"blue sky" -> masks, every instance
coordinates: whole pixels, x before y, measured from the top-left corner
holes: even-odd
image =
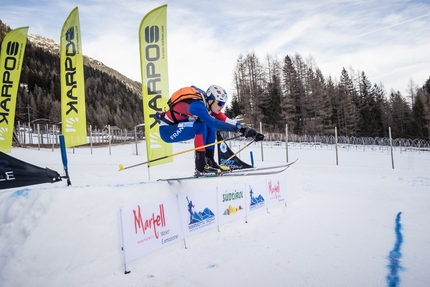
[[[134,80],[140,81],[138,30],[141,21],[147,12],[163,4],[168,4],[167,16],[168,38],[169,88],[171,93],[181,87],[194,84],[204,89],[211,84],[221,85],[231,93],[233,89],[233,71],[239,55],[255,52],[263,64],[268,54],[281,60],[287,55],[299,54],[305,59],[312,58],[325,75],[338,79],[343,67],[359,72],[364,71],[372,83],[382,83],[388,93],[393,89],[407,96],[407,89],[411,79],[420,87],[430,76],[430,1],[364,0],[351,1],[329,0],[292,1],[278,0],[244,0],[193,1],[189,0],[163,1],[148,1],[130,0],[126,1],[98,0],[72,1],[54,0],[3,0],[0,4],[0,19],[12,29],[29,25],[29,33],[41,35],[52,39],[58,43],[62,25],[74,7],[79,7],[83,48],[84,54],[102,62]]]

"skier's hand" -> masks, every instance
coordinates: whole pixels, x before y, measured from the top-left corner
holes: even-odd
[[[252,129],[248,127],[242,127],[237,130],[241,133],[241,135],[247,138],[251,136],[249,135]]]
[[[264,135],[259,133],[258,132],[254,138],[256,142],[264,140]]]
[[[239,132],[246,138],[254,138],[254,139],[256,142],[264,140],[264,135],[259,133],[256,131],[248,127],[241,127],[243,128],[239,128]]]
[[[239,129],[240,133],[246,138],[252,138],[256,136],[257,134],[257,132],[249,127],[243,127]]]

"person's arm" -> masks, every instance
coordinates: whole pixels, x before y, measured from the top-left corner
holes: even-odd
[[[192,103],[189,106],[189,113],[198,117],[204,122],[208,125],[218,130],[237,132],[239,128],[234,125],[228,123],[214,118],[210,115],[209,115],[208,111],[202,102],[197,101]]]
[[[248,127],[243,127],[240,123],[229,118],[224,114],[221,112],[217,113],[219,114],[214,114],[215,117],[226,123],[236,126],[236,127],[241,134],[247,138],[254,138],[255,141],[260,141],[264,139],[264,135],[263,135],[252,129]]]
[[[242,125],[238,122],[234,120],[227,117],[223,112],[219,112],[218,114],[213,114],[214,117],[222,121],[232,125],[236,126],[240,128],[241,126]]]
[[[254,138],[255,141],[260,141],[264,139],[264,135],[263,135],[252,129],[248,127],[243,127],[239,122],[235,125],[230,124],[216,119],[209,115],[208,111],[205,106],[202,102],[192,102],[189,107],[189,112],[194,115],[198,117],[209,126],[213,127],[218,130],[228,131],[235,132],[240,132],[244,137],[249,138]]]

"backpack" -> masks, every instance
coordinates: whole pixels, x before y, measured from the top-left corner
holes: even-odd
[[[177,123],[178,121],[176,118],[175,114],[182,116],[186,116],[187,115],[182,115],[181,113],[174,110],[174,105],[180,102],[185,102],[190,103],[196,101],[203,101],[202,95],[201,94],[196,88],[192,87],[186,87],[178,90],[172,94],[167,103],[169,107],[171,113],[170,114],[173,120],[173,123]],[[164,118],[165,112],[159,114],[159,119],[169,124],[173,124],[172,123],[165,120]]]
[[[170,109],[173,111],[172,107],[177,103],[181,101],[191,102],[195,100],[202,100],[202,96],[198,90],[192,87],[186,87],[178,90],[172,94],[167,103]],[[187,101],[190,100],[191,98],[191,101]]]

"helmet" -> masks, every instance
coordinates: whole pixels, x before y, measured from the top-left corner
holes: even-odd
[[[208,89],[206,93],[206,96],[207,100],[211,100],[220,102],[225,103],[228,101],[228,97],[227,93],[223,87],[216,85],[211,85]]]

